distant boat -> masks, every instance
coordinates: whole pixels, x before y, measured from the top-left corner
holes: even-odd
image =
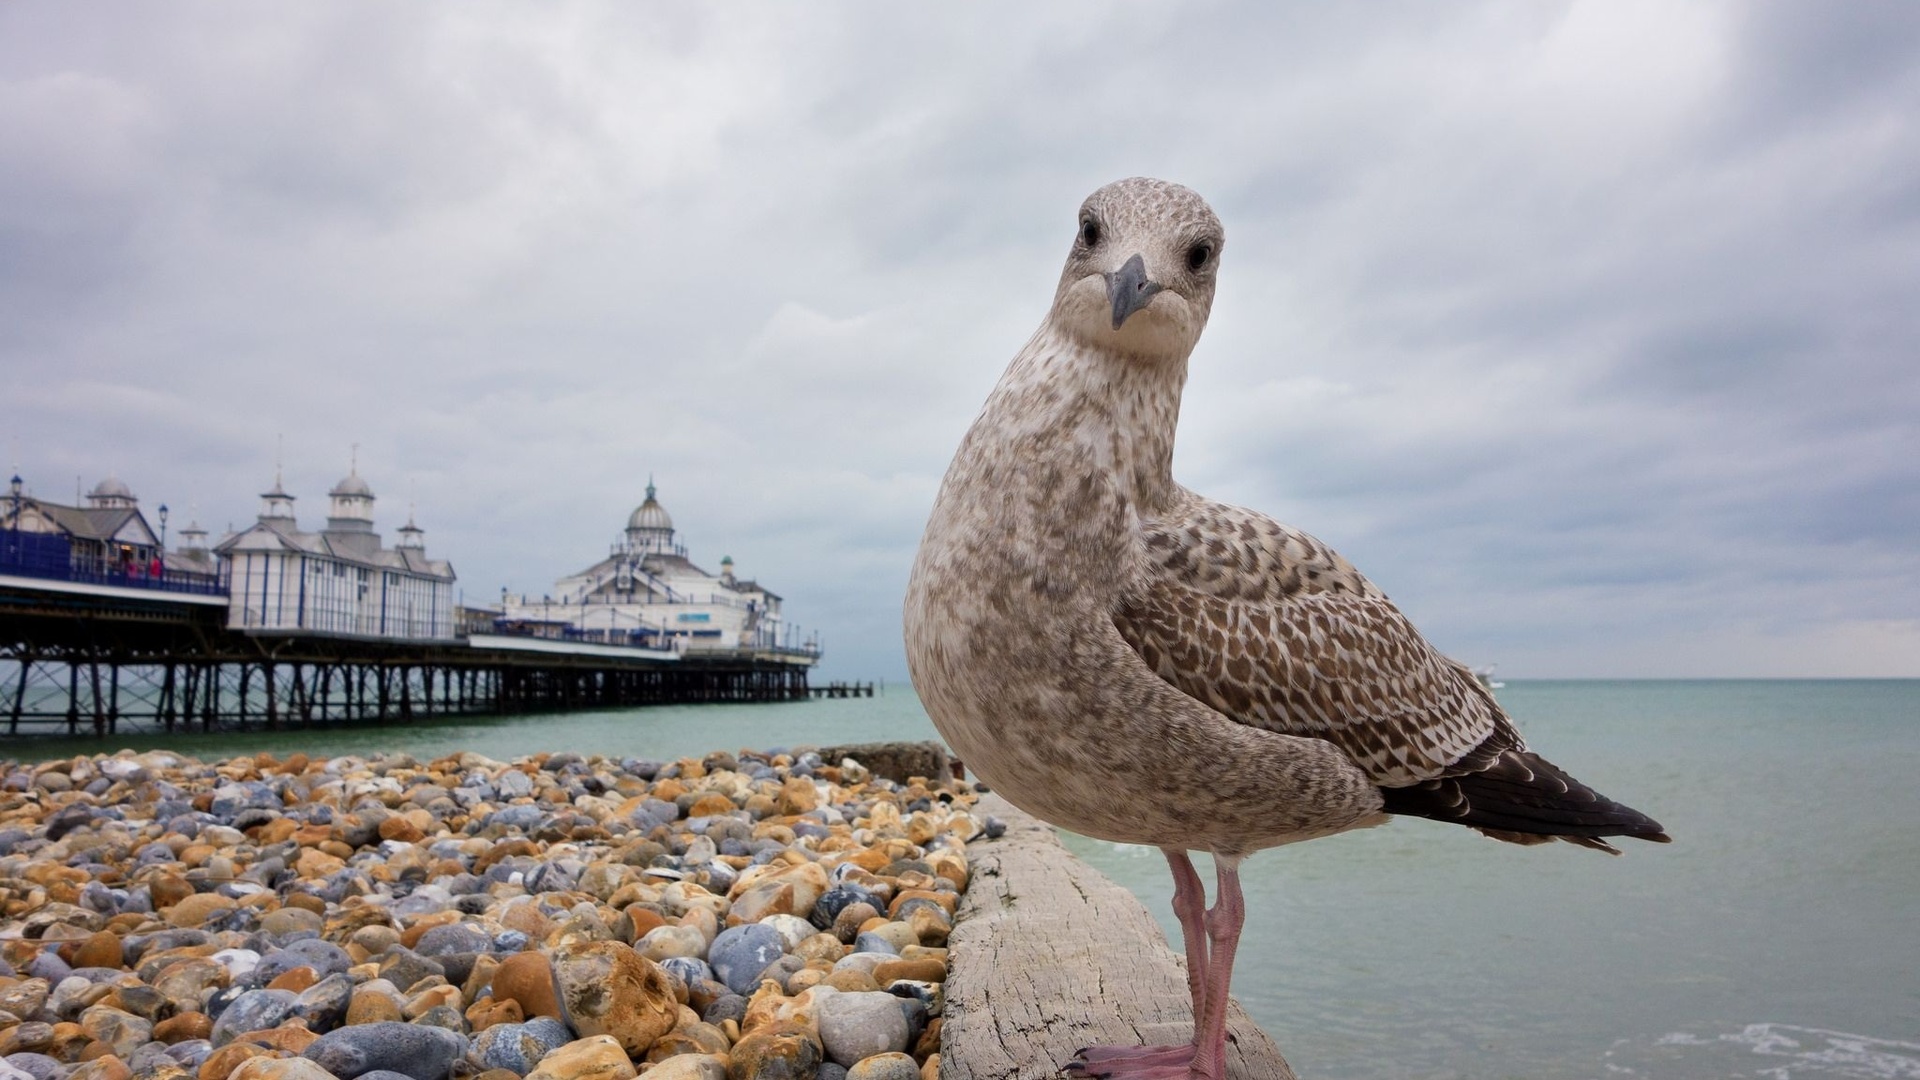
[[[1481,685],[1489,690],[1496,690],[1504,688],[1506,684],[1493,678],[1495,665],[1489,664],[1470,669],[1473,676]]]

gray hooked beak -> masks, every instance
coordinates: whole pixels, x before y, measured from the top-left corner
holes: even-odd
[[[1117,331],[1131,314],[1145,307],[1154,295],[1165,287],[1148,279],[1142,256],[1135,253],[1118,272],[1104,273],[1112,306],[1113,328]]]

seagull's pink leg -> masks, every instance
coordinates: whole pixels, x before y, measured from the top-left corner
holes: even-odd
[[[1225,1026],[1230,983],[1237,945],[1245,919],[1245,906],[1237,870],[1239,859],[1216,854],[1217,887],[1216,902],[1205,918],[1209,954],[1204,1021],[1196,1020],[1196,1051],[1192,1065],[1193,1076],[1212,1080],[1225,1080],[1226,1031]]]
[[[1206,902],[1204,886],[1188,855],[1184,851],[1164,850],[1175,881],[1175,890],[1172,905],[1181,926],[1187,964],[1187,975],[1192,1003],[1197,1043],[1201,1018],[1205,1012],[1209,963],[1206,922]]]
[[[1194,1042],[1165,1046],[1098,1046],[1081,1049],[1066,1066],[1067,1071],[1095,1077],[1112,1077],[1121,1080],[1185,1080],[1199,1044],[1202,1020],[1206,1012],[1209,970],[1207,916],[1204,886],[1188,855],[1183,850],[1163,849],[1174,878],[1175,890],[1172,905],[1182,927],[1196,1037]]]

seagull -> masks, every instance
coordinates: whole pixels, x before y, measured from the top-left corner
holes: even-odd
[[[1658,822],[1594,791],[1530,750],[1502,708],[1466,667],[1441,655],[1371,581],[1320,540],[1257,512],[1211,500],[1174,482],[1170,465],[1189,358],[1209,317],[1225,238],[1219,218],[1196,192],[1169,182],[1133,177],[1099,189],[1082,204],[1071,249],[1048,316],[1007,368],[960,445],[938,493],[911,575],[903,620],[912,681],[937,730],[979,777],[1020,809],[1095,839],[1160,847],[1171,867],[1194,1013],[1193,1042],[1172,1047],[1086,1047],[1063,1067],[1082,1074],[1140,1080],[1223,1079],[1228,990],[1245,911],[1237,868],[1250,853],[1414,815],[1463,825],[1515,845],[1563,841],[1616,854],[1607,836],[1669,841]],[[1213,906],[1188,853],[1210,852],[1217,873]]]

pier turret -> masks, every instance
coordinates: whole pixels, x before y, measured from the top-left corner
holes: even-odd
[[[631,513],[625,532],[628,554],[665,554],[673,552],[674,527],[671,516],[658,501],[655,485],[650,477],[644,502]]]
[[[374,493],[365,480],[357,475],[357,463],[347,476],[341,480],[329,491],[330,507],[324,534],[336,548],[359,555],[371,555],[380,549],[380,539],[373,529]]]
[[[328,520],[328,531],[338,532],[357,531],[371,531],[373,522],[373,507],[376,497],[367,482],[358,476],[357,469],[340,481],[329,491],[330,505]]]
[[[261,495],[262,503],[258,517],[261,522],[281,522],[291,527],[295,519],[293,504],[296,498],[284,490],[277,476],[273,488]]]
[[[193,575],[203,581],[217,580],[219,567],[214,554],[209,547],[207,531],[195,519],[179,533],[179,548],[175,551],[165,551],[161,554],[167,575],[178,581],[181,575]]]
[[[87,495],[88,506],[92,509],[134,509],[138,501],[126,484],[110,474],[106,479],[99,482]]]
[[[394,548],[420,551],[424,551],[424,530],[417,526],[411,511],[407,523],[396,530],[397,536]]]

